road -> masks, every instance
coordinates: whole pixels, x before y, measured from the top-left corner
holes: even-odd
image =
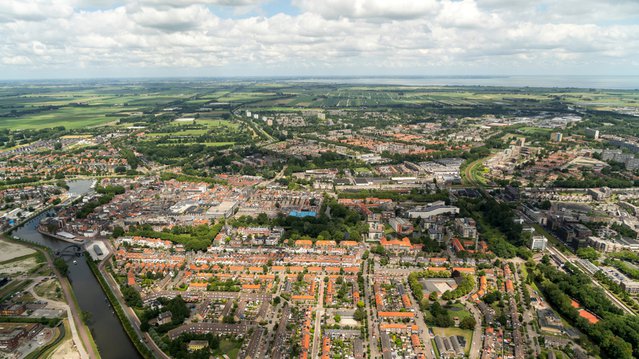
[[[260,183],[259,186],[266,187],[267,187],[273,183],[274,182],[283,177],[287,168],[287,165],[285,165],[279,173],[273,178],[269,180],[265,180]]]
[[[377,341],[378,335],[375,334],[375,325],[374,327],[375,317],[374,310],[371,306],[371,296],[370,289],[372,285],[369,274],[368,275],[369,266],[368,261],[365,261],[363,272],[364,282],[364,294],[366,309],[369,341],[369,345],[371,352],[372,357],[379,357],[380,354],[378,350]]]
[[[423,343],[424,347],[424,353],[427,359],[435,359],[435,355],[433,347],[425,320],[423,314],[415,300],[412,300],[413,308],[416,315],[416,320],[417,324],[422,332],[421,339]]]
[[[73,342],[80,355],[81,358],[84,359],[88,358],[88,354],[84,348],[76,327],[75,323],[72,318],[72,314],[70,306],[66,303],[57,301],[39,296],[34,289],[43,280],[35,280],[29,287],[25,288],[25,291],[29,291],[33,296],[36,300],[40,301],[47,302],[47,308],[59,309],[64,310],[67,314],[69,324]]]
[[[466,307],[473,315],[475,319],[476,323],[473,333],[469,356],[470,359],[479,359],[482,348],[483,341],[482,340],[482,335],[483,331],[482,324],[482,316],[480,312],[475,305],[467,301]]]
[[[324,314],[323,304],[324,302],[324,275],[319,277],[319,287],[318,304],[316,308],[316,314],[314,329],[312,349],[312,354],[311,358],[317,358],[320,346],[321,334],[321,320]]]
[[[477,160],[472,162],[465,167],[464,172],[464,180],[466,186],[476,187],[480,187],[484,185],[474,174],[475,168],[482,165],[483,161],[487,159],[487,158],[481,158]]]
[[[526,336],[528,343],[528,347],[534,350],[533,356],[538,357],[541,353],[541,349],[538,343],[535,339],[537,335],[536,331],[533,328],[530,323],[534,320],[534,316],[531,312],[531,307],[525,304],[523,293],[521,290],[518,290],[519,300],[520,298],[520,303],[524,303],[523,306],[524,309],[522,314],[523,320],[521,324],[526,326]],[[522,263],[515,263],[516,269],[513,273],[515,279],[515,283],[521,283],[522,288],[528,285],[519,277],[519,271],[521,268]],[[528,288],[530,294],[531,288]]]
[[[534,315],[532,315],[530,306],[525,304],[523,293],[521,290],[517,290],[517,294],[519,297],[519,302],[522,303],[523,311],[521,314],[523,321],[520,322],[521,325],[526,327],[525,334],[526,340],[527,338],[528,348],[534,351],[533,355],[536,357],[541,354],[541,350],[537,342],[535,342],[534,338],[536,335],[536,330],[535,332],[530,324],[530,322],[534,319]],[[519,270],[521,270],[521,263],[516,262],[513,260],[516,269],[513,273],[514,279],[514,283],[521,284],[522,288],[528,285],[519,277]]]
[[[266,137],[266,144],[278,141],[263,129],[262,127],[253,121],[253,118],[244,117],[239,114],[235,113],[235,111],[233,111],[233,115],[237,116],[237,118],[240,122],[244,122],[245,123],[250,127],[254,127],[255,132],[260,132],[254,134],[262,138]]]
[[[152,339],[147,332],[143,332],[139,329],[141,324],[137,316],[134,312],[125,302],[117,284],[117,283],[104,267],[115,251],[107,240],[105,243],[109,249],[109,254],[103,261],[99,263],[98,268],[100,272],[107,282],[111,290],[114,294],[119,304],[123,310],[129,322],[131,323],[138,338],[143,338],[143,345],[153,352],[154,357],[169,359],[171,358],[163,352]],[[133,337],[131,340],[135,340]]]
[[[364,281],[364,300],[366,307],[368,332],[369,346],[371,353],[371,358],[379,358],[381,355],[378,349],[377,342],[378,334],[374,334],[376,329],[374,324],[375,320],[375,316],[374,311],[371,307],[371,297],[370,289],[372,285],[369,274],[368,275],[369,265],[367,259],[364,263],[363,273]]]

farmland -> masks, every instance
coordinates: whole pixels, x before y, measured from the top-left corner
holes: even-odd
[[[447,87],[371,86],[335,84],[235,82],[229,81],[202,81],[189,82],[146,82],[142,83],[96,82],[55,82],[40,84],[7,84],[0,89],[0,129],[37,129],[62,126],[68,129],[74,129],[117,124],[118,120],[160,110],[164,107],[180,107],[195,111],[202,107],[213,107],[207,115],[215,117],[228,113],[228,109],[240,107],[254,110],[287,112],[302,109],[319,109],[330,108],[352,110],[363,108],[391,108],[400,107],[429,109],[433,110],[447,108],[457,111],[468,111],[473,109],[517,107],[519,111],[556,108],[559,102],[602,111],[607,111],[636,105],[639,101],[639,95],[631,91],[623,91],[556,89],[495,88],[479,87]]]

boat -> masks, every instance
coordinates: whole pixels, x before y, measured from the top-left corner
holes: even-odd
[[[73,264],[77,264],[77,260],[73,260]]]

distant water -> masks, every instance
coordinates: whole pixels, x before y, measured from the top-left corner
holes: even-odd
[[[310,82],[383,85],[426,86],[480,86],[503,87],[530,87],[553,88],[579,88],[639,90],[639,76],[406,76],[404,77],[319,77],[315,78],[311,77],[294,79],[297,82]]]
[[[431,86],[472,86],[507,87],[560,88],[607,89],[630,90],[639,90],[639,75],[605,76],[568,75],[564,76],[523,76],[469,75],[413,76],[408,75],[404,76],[240,76],[218,77],[161,77],[81,79],[33,80],[0,80],[0,86],[5,85],[17,86],[26,84],[30,85],[71,84],[104,84],[117,85],[134,83],[139,84],[163,82],[189,83],[196,82],[241,82],[252,81],[264,83],[281,82],[350,84],[369,85]]]

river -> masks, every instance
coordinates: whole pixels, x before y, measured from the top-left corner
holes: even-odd
[[[111,305],[108,301],[100,285],[85,261],[84,257],[77,257],[76,264],[72,263],[73,259],[69,257],[69,279],[81,310],[90,313],[89,327],[98,348],[101,358],[108,359],[130,359],[141,358],[123,328]],[[40,220],[50,213],[55,214],[53,209],[32,219],[11,233],[12,236],[31,242],[40,244],[55,250],[67,247],[69,243],[47,237],[37,232],[36,227]],[[80,195],[86,193],[90,190],[92,181],[88,180],[68,182],[70,193]]]

